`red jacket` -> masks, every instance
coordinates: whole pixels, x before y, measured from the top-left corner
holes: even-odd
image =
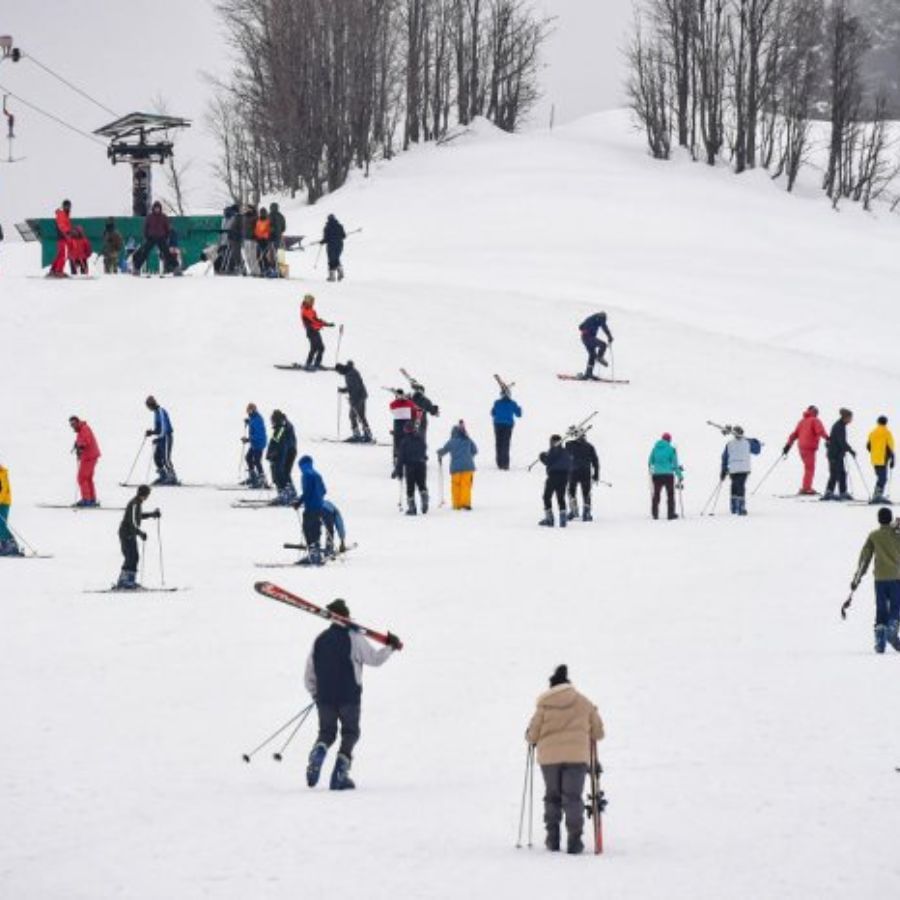
[[[390,403],[390,409],[395,423],[404,423],[410,421],[416,422],[421,417],[422,411],[412,400],[407,397],[398,397]]]
[[[90,426],[84,421],[80,421],[76,433],[75,448],[77,456],[79,460],[88,462],[97,460],[101,455],[99,446]]]
[[[319,318],[315,310],[312,306],[301,306],[301,320],[304,326],[307,330],[320,331],[327,323]]]
[[[821,439],[828,440],[828,433],[816,413],[809,409],[804,412],[803,417],[789,437],[788,442],[788,448],[796,441],[800,450],[817,450]]]
[[[58,239],[66,239],[70,237],[72,228],[69,214],[63,208],[58,208],[55,213],[55,220],[57,231],[57,235]]]
[[[89,239],[85,236],[78,236],[70,239],[70,258],[74,261],[88,261],[93,252],[92,246]]]

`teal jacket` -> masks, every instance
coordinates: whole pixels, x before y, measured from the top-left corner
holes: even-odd
[[[678,459],[677,450],[670,442],[660,439],[654,446],[650,454],[648,463],[651,475],[674,475],[680,480],[683,476],[683,471]]]

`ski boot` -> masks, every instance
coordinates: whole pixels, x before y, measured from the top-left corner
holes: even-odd
[[[334,540],[330,538],[326,540],[326,545],[324,551],[324,556],[327,558],[334,559],[336,556],[334,544]]]
[[[136,572],[123,569],[120,573],[118,580],[113,587],[114,590],[135,590],[139,588],[139,586],[136,582]]]
[[[673,511],[668,513],[667,518],[670,522],[672,520],[676,520],[679,518],[678,514]],[[746,515],[746,512],[742,513],[740,514]]]
[[[298,565],[309,566],[322,566],[324,562],[321,549],[317,542],[310,545],[308,549],[308,555],[299,561]]]
[[[421,504],[421,510],[423,515],[428,513],[429,505],[429,496],[427,491],[422,491],[420,496]]]
[[[584,845],[582,839],[581,833],[577,832],[569,832],[567,840],[567,853],[574,855],[581,854],[584,850]]]
[[[353,434],[349,437],[344,440],[345,443],[358,443],[362,441],[361,435],[358,431],[354,430]]]
[[[557,852],[560,850],[560,828],[558,824],[553,825],[548,825],[545,841],[545,846],[548,851]]]
[[[881,504],[885,502],[885,498],[883,494],[876,489],[875,494],[874,492],[870,501],[869,500],[870,505],[876,505]]]
[[[887,639],[887,627],[883,625],[876,625],[874,629],[875,642],[874,647],[876,653],[883,654],[885,651]]]
[[[406,515],[411,516],[417,516],[417,511],[415,501],[413,497],[407,497],[407,504]]]
[[[366,429],[363,436],[362,441],[364,443],[375,443],[375,440],[370,431]]]
[[[312,749],[309,756],[306,774],[307,783],[309,787],[314,787],[318,782],[323,764],[327,754],[328,748],[323,742],[317,742]]]
[[[9,557],[24,556],[24,552],[19,548],[15,538],[10,537],[10,538],[0,541],[0,556],[5,557]]]
[[[329,270],[328,276],[327,279],[328,282],[335,282],[336,280],[336,274],[335,270]]]
[[[834,493],[830,491],[826,491],[820,498],[820,502],[833,501],[836,499]]]
[[[569,522],[575,519],[579,516],[579,510],[577,501],[571,498],[568,512],[566,517]]]
[[[334,769],[332,773],[329,786],[331,790],[350,790],[355,789],[355,784],[349,776],[349,772],[352,760],[343,754],[339,753],[337,757]]]
[[[604,367],[608,367],[609,363],[601,356],[597,358],[596,362],[602,366]]]
[[[578,377],[582,380],[597,380],[597,377],[593,373],[593,365],[588,365],[585,370],[584,374]]]
[[[853,501],[854,497],[848,491],[844,491],[836,498],[838,501],[843,502]]]
[[[900,622],[897,620],[890,620],[886,627],[886,637],[887,643],[891,645],[896,651],[900,652],[900,636],[898,636],[898,631],[900,631]]]
[[[538,522],[539,526],[554,527],[554,519],[552,511],[550,509],[546,509],[544,514],[544,518]]]
[[[585,505],[581,517],[583,522],[592,522],[593,520],[591,509],[591,505]]]
[[[565,508],[564,507],[560,509],[559,520],[559,527],[564,528],[566,527],[570,517],[569,517]]]
[[[737,498],[737,515],[742,516],[747,516],[746,500],[743,498]]]

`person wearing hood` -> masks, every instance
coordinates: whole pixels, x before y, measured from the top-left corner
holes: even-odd
[[[98,443],[89,424],[73,414],[68,420],[71,428],[75,433],[75,440],[73,450],[78,461],[78,468],[77,479],[81,497],[75,505],[79,507],[99,507],[94,484],[94,471],[101,454]]]
[[[344,387],[338,388],[338,392],[348,396],[349,414],[352,436],[345,441],[349,443],[375,443],[366,416],[366,404],[368,397],[367,389],[360,373],[351,359],[346,364],[336,363],[335,371],[344,377],[345,383]]]
[[[560,851],[562,822],[565,815],[568,854],[583,853],[584,804],[582,797],[590,763],[592,745],[604,738],[604,727],[596,706],[574,688],[569,680],[567,666],[559,665],[549,679],[550,688],[538,697],[535,711],[526,731],[526,742],[535,746],[546,789],[544,800],[545,845],[549,851]]]
[[[278,493],[276,498],[272,501],[272,505],[288,505],[296,499],[296,492],[292,478],[293,465],[297,455],[297,440],[294,428],[282,411],[276,408],[271,415],[272,434],[266,453],[266,458],[270,465],[273,482]]]
[[[509,387],[502,387],[501,396],[494,402],[491,412],[495,436],[495,456],[497,468],[503,471],[509,470],[510,464],[510,448],[511,440],[516,418],[522,417],[522,410],[519,404],[513,400]]]
[[[468,436],[464,422],[460,420],[459,424],[452,428],[450,439],[437,452],[439,465],[444,455],[450,454],[451,502],[453,510],[472,510],[471,498],[474,473],[476,468],[474,458],[479,451],[475,442]]]
[[[579,511],[577,493],[580,486],[583,503],[582,521],[592,522],[592,483],[599,483],[600,475],[600,467],[599,458],[594,445],[587,440],[586,431],[580,430],[575,432],[573,438],[564,445],[572,461],[572,467],[569,475],[568,486],[569,509],[567,516],[570,521],[578,517]]]
[[[405,477],[407,501],[406,515],[413,516],[417,515],[415,495],[417,488],[419,492],[422,515],[427,514],[429,506],[429,496],[427,488],[427,447],[425,438],[411,420],[404,427],[403,436],[399,444],[397,462],[394,477]]]
[[[248,479],[243,483],[252,489],[268,487],[262,465],[262,456],[268,443],[268,438],[264,420],[256,405],[250,402],[245,410],[247,415],[244,421],[246,433],[242,438],[242,443],[249,445],[245,457],[248,470]]]
[[[332,213],[327,219],[323,232],[322,242],[326,248],[328,263],[328,281],[343,280],[344,276],[344,270],[341,262],[341,258],[346,234],[345,229]]]
[[[117,590],[133,590],[142,588],[136,581],[139,563],[138,537],[142,541],[147,541],[147,534],[141,527],[144,520],[153,518],[159,519],[161,514],[158,509],[149,513],[143,513],[143,504],[151,495],[151,488],[147,485],[139,485],[135,495],[127,504],[118,532],[123,558],[122,568],[117,582],[113,588]]]
[[[269,207],[269,218],[271,225],[271,240],[273,247],[277,250],[283,246],[283,238],[286,231],[286,220],[277,202],[272,202]]]
[[[146,217],[143,228],[143,242],[141,246],[134,254],[132,258],[132,271],[134,275],[139,276],[147,257],[153,248],[156,248],[163,263],[163,271],[167,273],[171,272],[177,275],[182,275],[177,259],[170,250],[170,240],[172,232],[169,219],[165,214],[159,201],[154,201],[151,208],[151,213]]]
[[[888,501],[885,495],[888,476],[888,469],[893,469],[895,464],[894,439],[888,425],[888,420],[886,416],[879,416],[875,427],[869,434],[866,447],[870,455],[870,460],[875,472],[876,482],[871,502],[875,504]]]
[[[571,455],[563,445],[561,435],[551,435],[549,449],[539,455],[539,460],[545,466],[546,476],[543,495],[544,511],[544,517],[538,524],[542,526],[553,527],[554,521],[552,505],[553,497],[556,497],[559,513],[559,526],[562,528],[567,526],[566,492],[572,465]]]
[[[419,409],[418,423],[418,427],[427,440],[427,433],[429,416],[440,417],[440,411],[439,406],[431,401],[428,397],[424,385],[417,381],[412,381],[411,386],[412,392],[410,396],[410,401]]]
[[[69,248],[69,257],[70,271],[72,275],[89,275],[89,260],[93,253],[93,248],[90,241],[86,235],[82,226],[74,226]]]
[[[8,524],[12,502],[12,494],[8,469],[0,463],[0,556],[23,556],[24,554],[19,547],[15,538]]]
[[[321,475],[315,470],[312,457],[305,455],[300,458],[298,465],[301,473],[301,494],[293,504],[294,510],[303,507],[302,525],[303,533],[307,548],[307,557],[302,560],[300,564],[322,566],[323,559],[320,545],[323,507],[327,490]]]
[[[818,495],[813,486],[816,464],[816,457],[821,439],[828,442],[828,433],[819,417],[819,409],[814,405],[810,405],[804,412],[802,418],[788,438],[782,451],[785,458],[796,441],[804,469],[804,473],[799,495]]]
[[[106,221],[103,232],[101,250],[104,262],[104,274],[118,274],[120,257],[124,248],[123,235],[117,230],[114,217],[109,217]]]
[[[683,470],[679,462],[676,448],[671,444],[672,436],[667,431],[654,446],[651,451],[648,462],[653,488],[651,506],[651,512],[653,519],[658,519],[661,494],[664,488],[667,496],[667,519],[673,520],[678,518],[675,507],[675,496],[676,478],[678,488],[681,489],[683,481]]]

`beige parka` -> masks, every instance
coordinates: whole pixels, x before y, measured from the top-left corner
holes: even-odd
[[[526,741],[537,746],[538,763],[542,765],[590,763],[590,742],[603,740],[604,734],[603,724],[596,707],[569,683],[563,683],[549,689],[538,697],[536,710],[526,732]]]

